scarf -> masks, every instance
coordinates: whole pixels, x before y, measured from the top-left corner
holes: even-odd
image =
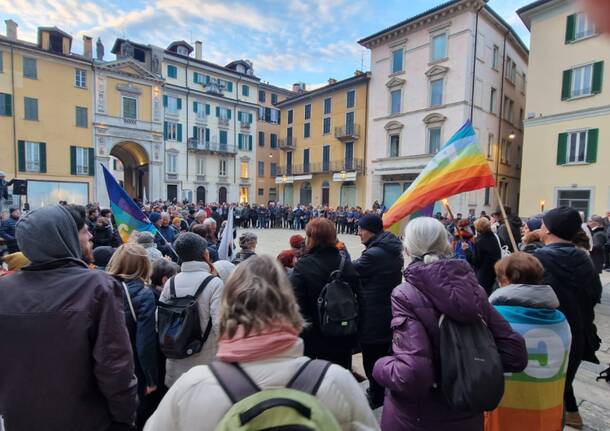
[[[246,336],[244,327],[240,324],[234,336],[230,339],[223,337],[219,340],[219,344],[217,358],[224,362],[248,362],[270,357],[274,356],[291,348],[298,341],[298,332],[290,325],[284,322],[276,322],[269,327],[258,333],[251,333]]]

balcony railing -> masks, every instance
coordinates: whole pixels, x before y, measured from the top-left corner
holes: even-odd
[[[240,122],[240,127],[243,129],[250,129],[251,127],[251,123],[247,122]]]
[[[359,138],[360,134],[359,125],[357,124],[348,124],[343,126],[335,128],[335,138],[342,140],[345,139],[355,139]]]
[[[343,172],[357,172],[363,175],[364,171],[364,163],[362,159],[353,159],[349,160],[339,160],[325,163],[323,162],[304,164],[294,164],[291,166],[278,166],[277,176],[281,176],[285,175],[289,176],[294,175],[301,175],[327,173],[329,174]]]
[[[293,136],[289,137],[279,139],[279,148],[282,149],[291,150],[295,149],[296,145],[296,138]]]
[[[236,154],[236,150],[234,145],[222,144],[214,140],[210,141],[203,141],[193,138],[189,138],[187,145],[187,149],[191,151],[200,152],[198,151],[205,152],[217,153],[232,154]]]
[[[218,121],[219,126],[224,126],[228,127],[229,125],[230,120],[228,118],[220,117],[219,116]]]

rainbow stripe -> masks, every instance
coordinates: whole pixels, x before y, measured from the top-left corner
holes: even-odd
[[[383,216],[384,228],[389,228],[414,212],[422,209],[436,201],[461,193],[478,189],[495,186],[495,180],[486,158],[482,152],[474,129],[468,120],[460,129],[441,149],[427,165],[412,184]]]

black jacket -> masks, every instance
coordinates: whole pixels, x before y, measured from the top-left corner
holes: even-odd
[[[0,199],[3,199],[8,200],[9,196],[8,191],[8,187],[14,183],[14,180],[7,181],[3,179],[0,179]]]
[[[114,230],[111,225],[103,226],[96,225],[92,233],[93,235],[92,241],[93,245],[93,249],[102,246],[108,246],[116,248],[120,246],[122,242],[117,230]]]
[[[468,249],[466,253],[467,260],[474,268],[480,285],[484,288],[488,295],[490,295],[496,280],[496,276],[494,268],[495,263],[501,259],[501,251],[498,239],[493,232],[490,231],[478,236],[474,245],[474,250]]]
[[[523,223],[519,217],[514,215],[509,215],[507,223],[503,223],[498,229],[497,233],[503,245],[507,245],[511,252],[515,252],[507,229],[510,228],[513,234],[516,244],[519,244],[521,241],[521,227]]]
[[[390,232],[382,232],[369,240],[361,257],[353,262],[354,267],[360,276],[361,284],[358,294],[359,308],[359,338],[362,343],[378,343],[390,341],[392,335],[390,323],[392,318],[391,307],[391,294],[393,289],[401,283],[403,266],[402,245],[399,239]]]
[[[6,221],[0,223],[0,235],[6,242],[7,248],[7,252],[10,253],[18,252],[19,250],[15,234],[17,221],[10,216]]]
[[[605,248],[607,240],[607,235],[603,227],[597,227],[591,231],[592,237],[592,249],[590,254],[596,270],[599,275],[603,270],[605,259]]]

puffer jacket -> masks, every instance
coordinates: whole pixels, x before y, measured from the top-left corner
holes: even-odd
[[[361,279],[361,285],[358,291],[359,315],[359,341],[365,343],[380,343],[391,341],[391,294],[393,289],[401,283],[403,266],[402,245],[399,239],[390,232],[383,232],[376,235],[365,244],[366,248],[359,259],[355,260],[353,264]]]
[[[157,410],[145,425],[145,431],[188,431],[196,429],[200,431],[213,431],[218,423],[231,406],[230,400],[207,366],[200,366],[192,369],[181,377],[165,396]],[[336,365],[331,364],[320,386],[316,396],[334,415],[344,431],[359,431],[378,430],[379,426],[369,407],[363,392],[350,372]],[[308,358],[303,355],[303,343],[299,340],[292,348],[276,356],[255,361],[240,363],[243,369],[261,389],[273,389],[286,386]]]
[[[10,254],[19,251],[19,249],[15,233],[17,221],[19,221],[11,217],[10,217],[5,221],[0,221],[0,235],[6,242],[7,248],[7,252]]]
[[[392,292],[392,325],[393,335],[392,356],[381,358],[375,365],[373,375],[376,381],[387,389],[381,425],[383,430],[420,431],[464,431],[481,430],[483,426],[483,414],[476,415],[451,410],[440,391],[434,388],[439,376],[433,364],[440,351],[440,333],[437,322],[442,314],[462,323],[475,322],[481,315],[493,335],[506,372],[520,372],[527,366],[527,353],[524,340],[488,302],[486,293],[479,285],[475,275],[468,263],[462,260],[448,259],[428,264],[417,261],[405,268],[405,281]]]

